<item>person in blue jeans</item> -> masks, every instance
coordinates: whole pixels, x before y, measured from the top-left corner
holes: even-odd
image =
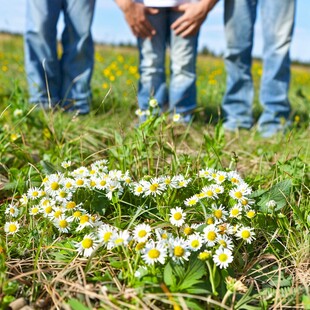
[[[290,123],[289,118],[291,110],[288,95],[290,76],[290,58],[289,54],[294,25],[296,0],[225,0],[224,15],[225,31],[227,47],[225,55],[225,61],[227,76],[226,92],[222,104],[224,115],[224,128],[229,131],[234,131],[240,128],[250,129],[253,125],[252,107],[253,95],[253,83],[251,74],[253,35],[258,6],[260,6],[262,24],[263,46],[263,72],[260,89],[260,100],[264,110],[258,120],[258,130],[263,137],[270,137],[279,132],[283,132]]]
[[[166,104],[169,104],[169,112],[173,114],[181,114],[183,122],[188,123],[191,119],[193,111],[196,107],[196,68],[197,46],[199,27],[209,12],[213,7],[217,1],[213,0],[137,0],[133,2],[130,0],[118,0],[116,1],[125,14],[125,17],[133,32],[138,37],[139,59],[139,68],[140,76],[138,90],[138,100],[139,108],[143,111],[148,110],[150,98],[155,98],[158,103],[160,110],[163,111]],[[186,19],[184,18],[185,12],[194,8],[199,9],[203,12],[201,18],[196,20],[197,24],[189,29]],[[170,68],[171,74],[169,88],[167,87],[166,78],[165,60],[166,50],[169,45],[170,49]],[[142,114],[141,121],[146,116]],[[179,25],[180,29],[174,28]]]
[[[24,36],[25,58],[25,64],[29,90],[29,103],[38,104],[46,109],[55,107],[56,105],[61,107],[66,111],[74,111],[80,114],[86,114],[90,111],[91,91],[90,84],[94,62],[94,46],[91,31],[91,26],[93,18],[95,4],[95,0],[27,0],[26,11],[26,28]],[[65,26],[61,37],[62,49],[62,54],[59,60],[57,49],[57,23],[61,12],[63,12]]]

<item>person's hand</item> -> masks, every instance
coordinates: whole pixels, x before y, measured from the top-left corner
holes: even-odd
[[[148,20],[147,17],[148,14],[157,14],[159,9],[150,8],[146,7],[141,3],[137,3],[129,1],[122,2],[121,0],[117,1],[125,16],[125,18],[132,31],[135,36],[143,38],[150,38],[156,34],[155,30]]]
[[[171,29],[176,33],[174,34],[184,37],[194,35],[198,32],[201,25],[218,0],[203,0],[196,3],[186,3],[178,6],[175,9],[180,12],[185,13],[180,17],[171,25]]]

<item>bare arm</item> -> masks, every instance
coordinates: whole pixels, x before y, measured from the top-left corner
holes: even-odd
[[[209,13],[213,8],[218,1],[219,0],[201,0],[200,2],[194,3],[189,3],[183,4],[177,7],[177,10],[185,13],[171,25],[171,29],[178,35],[184,37],[194,35],[198,32],[201,25],[204,21]]]
[[[148,37],[152,37],[156,33],[154,29],[147,19],[146,14],[157,14],[159,10],[152,8],[148,8],[144,6],[144,5],[140,3],[136,3],[131,0],[115,0],[120,9],[123,11],[126,20],[132,31],[135,36],[144,38]]]

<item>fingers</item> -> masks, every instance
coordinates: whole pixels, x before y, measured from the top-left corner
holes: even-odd
[[[155,8],[151,8],[147,7],[146,6],[145,11],[146,14],[155,15],[159,13],[159,10]]]

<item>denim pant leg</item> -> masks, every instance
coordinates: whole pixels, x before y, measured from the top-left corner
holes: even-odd
[[[60,99],[60,87],[61,83],[59,63],[57,59],[57,23],[61,10],[61,6],[62,0],[27,0],[26,9],[26,27],[24,37],[25,59],[25,66],[29,88],[30,103],[40,103],[47,107],[50,102],[54,106]]]
[[[252,110],[253,92],[253,85],[251,73],[253,38],[254,25],[256,18],[257,0],[225,0],[224,18],[226,42],[227,46],[225,56],[225,62],[227,74],[226,91],[224,96],[222,105],[224,116],[224,127],[228,130],[235,130],[238,128],[245,128],[249,129],[253,124]]]
[[[263,55],[264,64],[262,80],[261,84],[260,97],[264,110],[258,122],[259,130],[265,136],[272,135],[276,132],[282,129],[289,124],[290,106],[288,95],[290,76],[290,61],[289,52],[292,36],[294,24],[295,10],[295,0],[261,0],[262,27],[264,44]]]
[[[167,42],[169,35],[169,28],[167,16],[168,9],[164,8],[160,8],[158,14],[154,15],[148,15],[147,17],[150,22],[156,31],[156,35],[150,39],[146,38],[147,39],[138,38],[139,56],[140,57],[139,70],[140,76],[138,90],[138,101],[140,109],[144,110],[148,109],[148,103],[151,96],[157,100],[161,110],[168,100],[167,95],[167,90],[165,72],[165,55]]]
[[[92,75],[94,63],[94,46],[91,32],[91,28],[93,17],[95,4],[95,0],[64,0],[64,17],[65,27],[62,36],[63,54],[61,60],[61,73],[62,77],[61,98],[63,99],[62,106],[67,110],[78,110],[81,115],[89,112],[89,106],[91,99],[91,90],[90,83]]]
[[[184,120],[190,119],[192,110],[196,108],[197,103],[196,80],[196,64],[197,52],[198,34],[193,36],[189,36],[185,38],[178,36],[171,30],[170,41],[170,46],[171,54],[170,58],[171,64],[171,76],[169,94],[169,109],[175,113],[184,114]],[[170,27],[172,23],[182,15],[182,13],[171,10],[170,9],[169,20]]]

